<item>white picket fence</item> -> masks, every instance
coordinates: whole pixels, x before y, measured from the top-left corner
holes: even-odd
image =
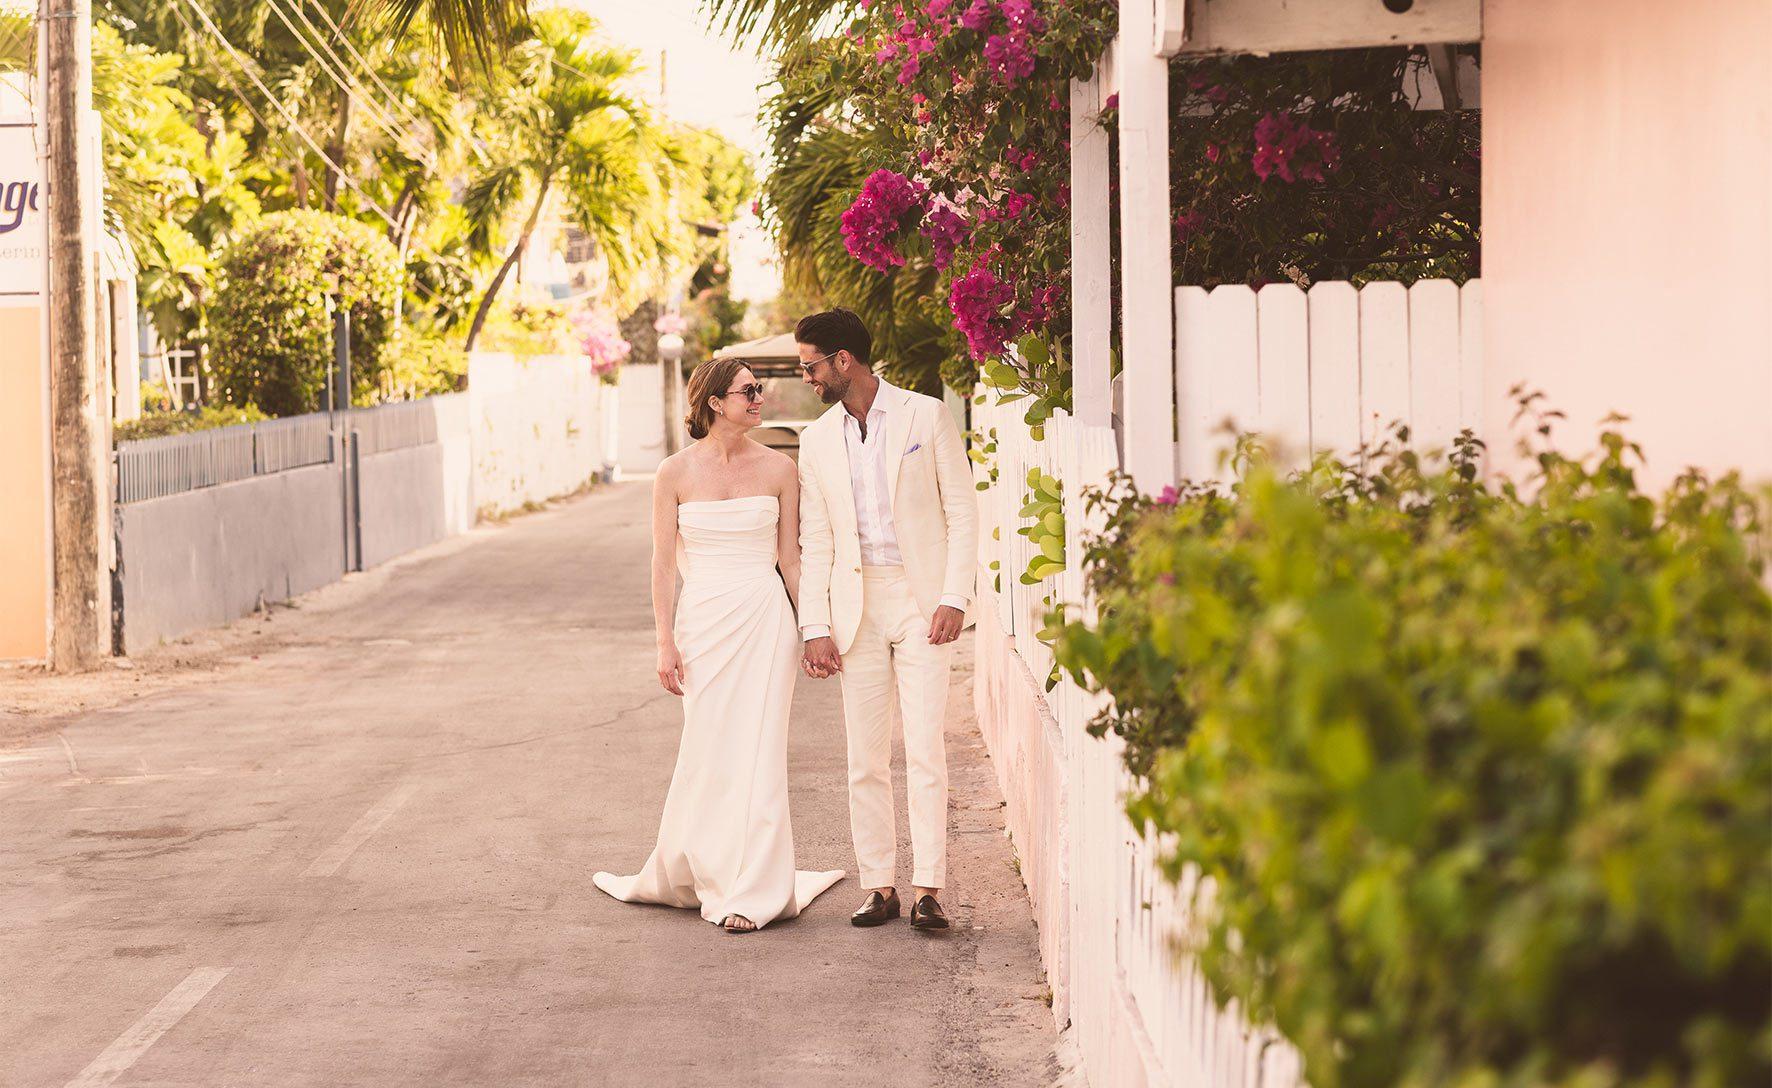
[[[1316,449],[1347,453],[1381,438],[1394,421],[1409,424],[1416,449],[1445,449],[1463,428],[1483,434],[1481,315],[1482,283],[1424,280],[1407,287],[1397,282],[1375,282],[1358,289],[1346,282],[1321,282],[1304,291],[1294,285],[1182,287],[1175,291],[1175,393],[1177,408],[1177,471],[1183,479],[1220,478],[1219,459],[1230,440],[1226,422],[1239,431],[1257,431],[1271,440],[1287,462],[1297,465]]]
[[[981,591],[995,588],[992,614],[981,618],[980,641],[979,717],[1009,800],[1009,823],[1035,905],[1057,1018],[1075,1033],[1091,1083],[1099,1085],[1171,1085],[1177,1088],[1296,1088],[1303,1084],[1296,1052],[1270,1033],[1253,1030],[1235,1007],[1218,1009],[1198,971],[1177,942],[1189,919],[1189,897],[1165,878],[1155,862],[1159,846],[1129,824],[1123,801],[1136,784],[1124,768],[1117,738],[1091,738],[1085,728],[1103,702],[1064,678],[1039,695],[1005,686],[1044,689],[1053,664],[1052,651],[1035,637],[1052,600],[1064,602],[1073,617],[1090,610],[1081,561],[1085,536],[1100,526],[1084,515],[1084,489],[1102,485],[1119,464],[1112,429],[1086,426],[1061,414],[1048,423],[1044,441],[1033,440],[1022,418],[1025,402],[998,405],[993,392],[973,408],[973,429],[995,437],[997,483],[981,494]],[[1043,583],[1024,587],[1018,579],[1036,550],[1018,530],[1028,470],[1035,467],[1062,480],[1066,518],[1066,569]]]

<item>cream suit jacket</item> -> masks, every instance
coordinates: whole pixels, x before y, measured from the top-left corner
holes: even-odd
[[[944,593],[972,600],[977,559],[976,491],[960,430],[940,399],[884,385],[879,395],[895,394],[903,399],[886,418],[887,481],[895,535],[916,603],[925,620],[931,619]],[[843,423],[844,407],[838,403],[802,432],[798,467],[801,496],[800,542],[802,553],[799,625],[829,624],[839,652],[848,653],[860,622],[863,599],[860,544]]]

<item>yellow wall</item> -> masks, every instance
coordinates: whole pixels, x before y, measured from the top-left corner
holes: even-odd
[[[51,561],[48,530],[49,450],[46,415],[45,362],[42,352],[41,313],[36,303],[26,306],[0,307],[0,659],[41,659],[47,657],[48,604]]]

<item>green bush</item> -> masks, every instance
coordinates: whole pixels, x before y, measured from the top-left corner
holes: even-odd
[[[112,437],[118,442],[205,430],[254,422],[266,419],[266,415],[252,405],[243,407],[227,406],[211,406],[200,409],[182,411],[169,408],[147,411],[138,419],[115,424]]]
[[[373,388],[380,382],[404,276],[397,251],[387,239],[367,225],[329,213],[304,210],[269,214],[230,248],[222,261],[224,282],[210,311],[212,358],[222,396],[235,405],[254,403],[276,417],[321,410],[333,353],[333,323],[326,306],[331,291],[351,314],[351,352],[354,387]]]
[[[388,344],[387,363],[377,386],[360,385],[356,391],[358,403],[362,405],[413,399],[459,391],[467,387],[467,355],[460,347],[437,335],[419,332],[409,325],[396,332]]]
[[[573,342],[572,327],[565,303],[530,303],[519,301],[499,301],[494,304],[476,348],[481,351],[510,353],[519,357],[560,354],[575,355],[580,353]]]
[[[1111,524],[1087,555],[1101,619],[1066,625],[1057,650],[1063,667],[1115,701],[1092,728],[1125,736],[1129,766],[1146,777],[1128,812],[1168,835],[1171,878],[1192,865],[1214,881],[1193,949],[1216,994],[1275,1026],[1301,1049],[1313,1088],[1762,1085],[1772,1081],[1772,602],[1763,583],[1767,502],[1729,477],[1684,476],[1658,499],[1640,492],[1633,477],[1634,445],[1608,433],[1598,454],[1580,461],[1539,448],[1528,488],[1482,484],[1469,437],[1439,469],[1392,445],[1372,452],[1363,470],[1321,459],[1307,474],[1283,479],[1247,444],[1230,492],[1191,487],[1158,500],[1110,496]]]

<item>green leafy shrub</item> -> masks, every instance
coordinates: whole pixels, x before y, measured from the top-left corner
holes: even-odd
[[[413,399],[459,391],[467,387],[467,354],[457,345],[438,335],[423,333],[408,325],[396,332],[390,340],[386,354],[387,363],[376,386],[358,385],[356,399],[361,405]]]
[[[553,355],[580,355],[574,340],[573,328],[566,306],[560,303],[528,303],[520,301],[499,301],[492,309],[476,349],[489,352],[502,352],[520,356]]]
[[[183,411],[169,408],[147,411],[139,419],[117,423],[113,429],[113,439],[118,442],[205,430],[260,421],[269,417],[252,405],[241,407],[221,405]]]
[[[1303,475],[1284,479],[1245,444],[1230,491],[1191,486],[1155,499],[1110,498],[1110,526],[1087,555],[1100,621],[1066,624],[1057,651],[1064,668],[1115,700],[1092,729],[1120,733],[1144,786],[1128,806],[1134,821],[1166,833],[1170,877],[1196,866],[1216,890],[1195,900],[1201,922],[1193,948],[1215,992],[1274,1025],[1301,1049],[1314,1088],[1763,1085],[1772,1078],[1772,609],[1764,581],[1766,496],[1749,494],[1735,477],[1684,476],[1658,499],[1638,491],[1631,464],[1641,453],[1615,432],[1583,461],[1553,452],[1543,426],[1527,488],[1481,483],[1478,444],[1466,436],[1442,468],[1388,444],[1356,468],[1324,459]]]
[[[222,395],[232,404],[255,404],[276,417],[320,410],[333,354],[333,320],[326,307],[329,293],[350,311],[353,386],[372,389],[380,384],[404,276],[398,253],[387,239],[365,224],[325,212],[302,210],[268,215],[230,247],[223,260],[224,283],[210,312],[212,357]]]

